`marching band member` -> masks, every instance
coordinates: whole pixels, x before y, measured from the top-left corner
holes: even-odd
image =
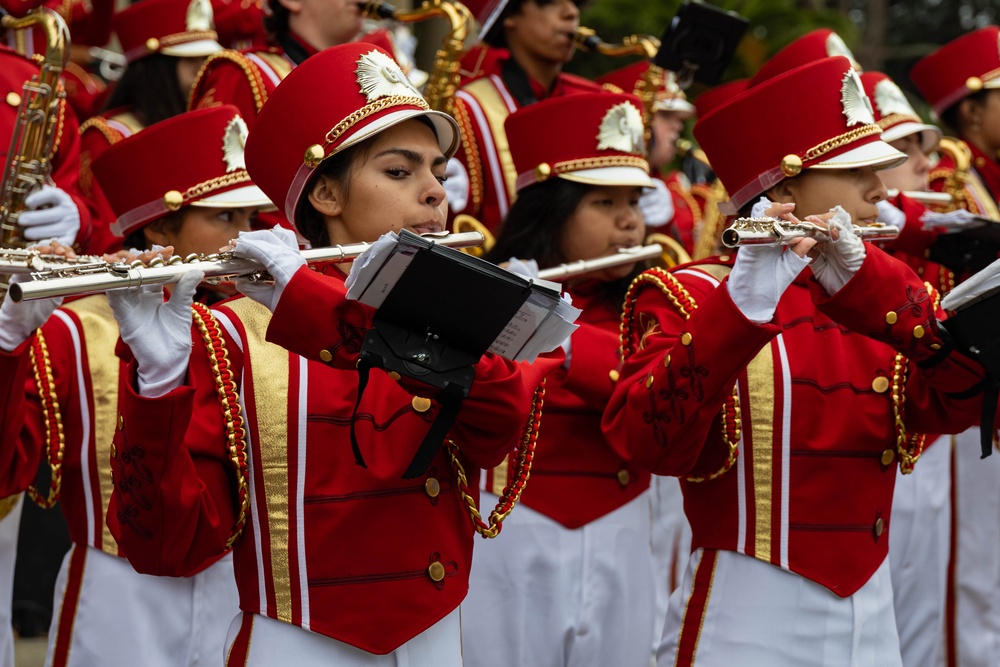
[[[544,421],[530,478],[516,513],[505,522],[503,538],[477,547],[469,596],[461,607],[466,665],[630,665],[648,667],[654,622],[652,557],[650,547],[649,474],[625,463],[608,445],[600,431],[601,415],[611,393],[619,360],[618,333],[622,299],[630,281],[642,269],[633,263],[584,276],[565,285],[576,307],[583,309],[580,326],[572,335],[565,365],[548,377]],[[505,125],[518,178],[518,196],[487,259],[505,262],[509,257],[536,261],[538,268],[614,254],[620,249],[643,244],[644,226],[638,202],[644,187],[650,187],[639,101],[628,94],[593,93],[545,100],[512,113]],[[484,502],[497,499],[506,481],[506,464],[485,475]],[[496,572],[518,573],[514,576],[496,577]]]
[[[88,250],[110,252],[119,249],[122,241],[108,229],[116,216],[92,176],[92,165],[109,147],[149,126],[186,111],[187,97],[199,68],[208,55],[223,50],[216,40],[211,3],[207,0],[142,0],[113,15],[112,23],[127,61],[122,77],[117,81],[107,102],[105,112],[84,121],[81,126],[81,190],[91,203],[95,219],[100,220],[100,237],[95,237]]]
[[[516,175],[503,125],[507,116],[522,107],[546,98],[582,92],[596,92],[601,88],[593,82],[562,72],[563,66],[570,61],[575,50],[573,37],[579,26],[579,8],[576,0],[501,0],[495,3],[476,0],[467,3],[481,25],[480,34],[484,49],[471,52],[465,61],[477,54],[477,66],[469,80],[462,84],[456,96],[454,113],[461,129],[461,146],[457,159],[449,165],[449,180],[463,187],[449,186],[449,199],[452,212],[474,215],[491,231],[496,230],[507,213],[516,191]]]
[[[357,37],[362,27],[361,3],[350,0],[265,0],[264,25],[268,41],[243,51],[225,50],[209,58],[199,72],[190,93],[189,108],[207,108],[223,104],[236,105],[250,127],[276,87],[294,67],[325,48],[349,42]],[[262,213],[259,219],[260,226],[265,228],[280,225],[294,230],[294,225],[279,212]]]
[[[945,605],[950,537],[951,435],[935,439],[932,434],[919,463],[909,475],[899,469],[893,499],[889,554],[895,614],[904,666],[943,664],[944,650]],[[901,193],[894,198],[878,202],[881,221],[901,227],[900,237],[885,244],[888,252],[905,263],[941,294],[954,287],[954,276],[946,267],[926,259],[928,250],[944,231],[925,227],[922,219],[928,208],[902,193],[929,190],[930,154],[937,146],[941,136],[940,129],[921,120],[897,85],[886,74],[865,71],[860,77],[872,105],[876,123],[883,129],[882,140],[908,156],[904,164],[879,171],[879,176],[885,186]]]
[[[980,461],[979,432],[975,429],[956,436],[952,450],[952,503],[949,577],[945,635],[945,665],[993,665],[1000,661],[1000,650],[995,639],[1000,635],[1000,601],[994,593],[1000,582],[1000,532],[996,518],[1000,509],[1000,460],[995,456]],[[952,193],[956,205],[997,220],[997,199],[1000,195],[1000,167],[995,154],[1000,145],[994,137],[1000,136],[1000,92],[1000,55],[996,46],[1000,40],[1000,28],[991,26],[970,32],[919,60],[910,72],[912,82],[945,125],[959,138],[958,153],[968,150],[971,161],[968,171],[959,172],[956,155],[941,151],[941,157],[929,176],[932,188]],[[988,247],[983,262],[991,260],[997,249]]]
[[[690,193],[691,184],[685,175],[677,170],[665,172],[677,156],[677,143],[684,129],[684,123],[694,115],[695,109],[677,84],[673,72],[664,71],[664,86],[656,93],[651,124],[651,138],[648,155],[652,175],[653,188],[645,192],[641,206],[648,233],[668,228],[689,254],[694,253],[694,231],[701,218],[700,206]],[[649,61],[641,61],[598,78],[597,82],[610,92],[623,92],[637,94],[644,74],[649,68]]]
[[[660,665],[899,665],[900,657],[886,554],[896,465],[912,466],[923,442],[911,433],[959,431],[978,421],[982,394],[963,399],[955,396],[980,384],[982,367],[944,348],[936,323],[936,299],[911,270],[854,234],[852,226],[874,223],[885,189],[874,170],[900,163],[906,157],[882,141],[862,86],[848,58],[818,60],[762,82],[699,121],[693,132],[731,196],[728,210],[746,215],[759,195],[768,197],[756,207],[768,215],[827,223],[835,240],[795,239],[786,246],[756,246],[740,249],[734,260],[709,259],[671,274],[654,269],[638,279],[626,301],[622,338],[627,358],[604,418],[604,429],[617,452],[646,470],[680,476],[695,547],[682,585],[672,596],[659,655]]]
[[[74,113],[64,102],[57,106],[62,111],[52,120],[54,136],[51,177],[55,186],[46,186],[25,198],[27,209],[18,216],[25,240],[34,241],[55,238],[68,245],[78,242],[86,245],[91,235],[91,217],[85,201],[78,192],[79,140],[77,134],[78,124]],[[37,453],[21,450],[10,463],[0,488],[0,667],[14,667],[14,641],[11,622],[14,570],[21,512],[22,492],[34,477],[38,462]],[[18,125],[18,117],[26,82],[40,75],[38,64],[11,48],[0,44],[0,94],[4,95],[0,108],[0,146],[7,147]],[[14,31],[7,31],[2,36],[16,43]],[[5,154],[4,169],[16,156]],[[28,163],[42,156],[28,155],[22,157]],[[18,7],[6,6],[19,16]]]
[[[217,664],[230,620],[239,611],[231,557],[226,555],[186,579],[140,575],[124,560],[104,518],[115,482],[109,467],[119,391],[118,329],[104,294],[71,300],[56,310],[57,300],[16,303],[7,298],[0,307],[0,365],[6,386],[25,389],[7,396],[2,427],[10,436],[3,441],[47,456],[52,473],[49,492],[31,492],[46,507],[58,502],[67,519],[72,544],[57,578],[46,665],[130,665],[206,667]],[[232,106],[178,116],[111,147],[94,165],[123,232],[140,249],[167,242],[180,254],[213,252],[240,230],[249,230],[249,219],[256,207],[269,203],[260,190],[248,185],[245,171],[232,172],[229,167],[242,161],[242,142],[247,129]],[[177,210],[143,210],[138,206],[172,188],[199,190]],[[212,184],[224,178],[237,183],[235,189]]]
[[[461,665],[459,605],[467,593],[474,534],[468,506],[479,494],[460,495],[453,465],[465,466],[469,479],[499,463],[514,446],[536,403],[531,396],[545,372],[562,363],[561,355],[527,366],[487,354],[475,365],[475,381],[449,434],[458,449],[441,448],[420,479],[399,479],[440,410],[432,389],[421,383],[374,369],[359,400],[357,363],[362,334],[370,327],[373,310],[347,298],[343,273],[334,267],[322,272],[308,270],[290,232],[281,229],[241,235],[234,252],[260,262],[276,280],[272,286],[238,280],[238,287],[253,298],[237,298],[198,314],[192,350],[188,301],[177,298],[186,276],[167,304],[155,292],[118,294],[112,301],[135,361],[129,368],[112,464],[116,480],[143,476],[141,485],[117,485],[107,521],[129,559],[139,571],[175,575],[194,571],[232,546],[242,614],[233,620],[227,642],[228,665]],[[455,121],[427,105],[385,51],[361,42],[323,50],[293,70],[274,92],[252,128],[246,154],[250,173],[314,247],[374,240],[390,230],[443,231],[447,205],[441,179],[458,141]],[[352,432],[368,467],[359,469],[352,451]]]

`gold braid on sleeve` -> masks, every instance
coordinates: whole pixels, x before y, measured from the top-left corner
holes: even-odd
[[[236,475],[237,488],[238,514],[230,536],[225,545],[230,549],[243,532],[249,510],[248,471],[246,456],[245,429],[238,394],[231,370],[228,352],[217,322],[210,310],[201,303],[192,304],[194,322],[197,326],[208,352],[210,366],[215,380],[226,428],[228,454]]]
[[[469,514],[474,529],[484,538],[495,538],[502,530],[502,523],[512,511],[519,499],[527,482],[532,466],[541,418],[545,391],[544,378],[534,392],[531,411],[522,432],[519,445],[513,456],[514,464],[508,477],[508,482],[501,493],[496,506],[489,516],[488,523],[483,521],[480,511],[470,489],[464,467],[460,461],[458,445],[449,438],[445,443],[445,448],[456,474],[457,482],[457,491]]]
[[[658,268],[653,268],[637,276],[629,287],[625,297],[620,330],[620,347],[622,359],[626,359],[637,351],[637,333],[635,325],[635,309],[640,292],[649,287],[656,287],[663,293],[684,319],[688,320],[697,306],[695,300],[679,281],[670,273]],[[726,460],[719,469],[707,475],[685,477],[686,481],[696,483],[714,480],[727,472],[736,461],[741,433],[740,402],[736,386],[723,405],[721,421],[723,439],[727,443],[728,451]]]
[[[62,467],[65,448],[65,438],[59,403],[48,349],[42,330],[38,329],[29,348],[29,353],[42,411],[42,416],[45,429],[46,455],[50,471],[50,482],[48,495],[43,497],[33,484],[27,488],[27,494],[37,505],[44,509],[51,509],[59,499],[61,490]]]

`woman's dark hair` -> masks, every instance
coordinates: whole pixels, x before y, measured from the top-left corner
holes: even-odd
[[[949,131],[957,136],[963,135],[962,121],[959,110],[960,105],[966,99],[971,100],[978,105],[983,105],[991,91],[990,89],[982,89],[970,95],[969,95],[951,106],[940,114],[940,119]]]
[[[531,185],[519,192],[505,219],[494,246],[483,258],[494,263],[504,262],[513,257],[524,259],[534,259],[542,269],[556,266],[568,261],[561,251],[561,241],[567,224],[582,199],[592,187],[588,185],[560,178],[552,178],[543,182]],[[606,283],[602,287],[603,296],[609,303],[620,304],[632,279],[645,269],[645,265],[637,264],[631,273],[624,278]]]
[[[357,159],[366,159],[372,143],[369,139],[349,147],[325,160],[309,180],[303,191],[293,223],[299,231],[310,243],[312,247],[324,247],[331,244],[323,215],[312,206],[307,196],[314,186],[319,177],[324,176],[338,183],[343,193],[349,193],[351,169]],[[432,122],[425,116],[418,116],[412,119],[427,125],[437,138],[437,132]]]
[[[126,250],[134,248],[141,250],[149,249],[149,244],[146,239],[144,231],[146,229],[158,230],[168,234],[177,233],[182,225],[185,211],[188,207],[185,207],[170,213],[150,223],[131,232],[123,241],[123,246]]]
[[[362,142],[335,154],[321,163],[316,172],[309,180],[303,191],[293,223],[304,237],[308,240],[312,247],[324,247],[330,245],[330,239],[323,215],[313,207],[308,198],[308,194],[321,176],[326,177],[338,183],[344,193],[348,192],[350,187],[350,173],[355,157],[368,142]]]
[[[185,112],[187,107],[187,99],[178,82],[177,66],[178,58],[158,53],[154,53],[128,64],[121,78],[115,85],[105,105],[105,111],[129,106],[131,111],[145,127]]]
[[[289,31],[289,19],[291,14],[288,8],[286,7],[277,0],[266,0],[270,8],[270,13],[265,15],[263,19],[264,28],[269,40],[273,43],[279,42]]]

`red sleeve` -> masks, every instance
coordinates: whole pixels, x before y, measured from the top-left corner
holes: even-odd
[[[12,353],[0,351],[0,434],[0,496],[4,497],[24,491],[35,479],[42,453],[42,440],[38,439],[27,426],[32,421],[26,418],[26,393],[34,391],[34,382],[31,376],[28,346],[33,339],[29,340]]]
[[[203,344],[196,339],[189,367],[189,385],[154,399],[140,397],[135,390],[136,374],[134,361],[122,375],[120,390],[120,428],[116,431],[111,462],[115,489],[109,504],[107,523],[121,550],[138,572],[153,575],[186,576],[206,567],[224,553],[236,519],[236,498],[230,473],[232,466],[225,447],[226,435],[218,396]],[[238,347],[227,339],[231,362],[241,363]]]
[[[719,424],[719,410],[731,393],[738,375],[780,328],[772,324],[758,325],[746,319],[732,301],[724,284],[712,290],[707,281],[680,274],[677,278],[699,305],[686,321],[665,295],[655,288],[647,288],[638,295],[632,319],[639,342],[637,351],[625,360],[620,377],[605,411],[602,424],[608,442],[619,455],[643,469],[662,475],[680,476],[718,467],[717,462],[725,459],[727,452],[706,446],[709,430]],[[697,366],[699,373],[689,372]]]
[[[814,302],[828,317],[851,330],[889,345],[907,357],[910,370],[906,387],[907,427],[914,432],[933,433],[952,433],[961,431],[978,422],[983,394],[973,391],[985,377],[981,365],[956,352],[941,356],[944,345],[937,322],[946,314],[934,305],[934,299],[922,281],[909,267],[867,243],[866,257],[860,269],[844,287],[831,297],[814,281],[810,282]]]
[[[925,228],[921,218],[928,209],[922,204],[901,194],[893,204],[905,214],[906,222],[899,236],[894,240],[885,244],[886,248],[892,251],[899,251],[920,258],[925,258],[929,249],[941,232],[931,228]]]
[[[205,62],[192,88],[189,100],[189,109],[193,110],[229,104],[236,106],[250,128],[274,87],[262,75],[257,67],[243,54],[237,51],[227,50],[212,56]]]

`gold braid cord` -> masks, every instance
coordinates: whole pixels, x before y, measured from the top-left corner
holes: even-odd
[[[208,351],[209,361],[222,407],[223,417],[225,421],[229,456],[236,475],[239,510],[234,526],[226,544],[227,548],[232,547],[243,531],[249,510],[248,471],[246,456],[245,431],[238,395],[231,371],[228,353],[224,340],[219,330],[218,323],[208,308],[201,304],[192,304],[193,318]]]
[[[257,112],[259,112],[268,98],[263,78],[257,67],[243,54],[237,51],[227,49],[209,56],[202,65],[190,90],[188,97],[188,109],[192,109],[192,105],[200,91],[200,87],[204,78],[213,67],[212,63],[219,60],[229,61],[242,70],[250,88]]]
[[[37,329],[29,352],[42,411],[42,415],[45,427],[46,455],[50,470],[50,487],[47,497],[43,497],[34,485],[28,487],[27,492],[29,497],[38,505],[44,509],[49,509],[58,501],[61,490],[62,467],[65,448],[65,438],[59,403],[47,345],[41,329]]]
[[[531,412],[521,434],[520,444],[515,453],[515,463],[508,477],[509,481],[499,498],[495,508],[490,514],[488,523],[484,522],[476,501],[469,486],[464,467],[460,461],[458,447],[453,440],[449,439],[445,442],[445,448],[456,474],[458,493],[468,512],[474,529],[485,538],[494,538],[501,532],[503,522],[511,512],[518,501],[529,477],[534,455],[543,408],[545,389],[545,379],[534,392]]]
[[[921,455],[925,444],[926,436],[922,434],[907,434],[905,427],[905,386],[908,374],[908,366],[907,359],[900,353],[896,353],[894,361],[892,384],[892,400],[897,453],[899,458],[900,471],[904,474],[912,473],[914,466]]]
[[[635,308],[639,293],[644,289],[651,286],[658,288],[678,311],[686,321],[698,305],[680,282],[671,273],[655,268],[646,271],[638,276],[632,283],[626,293],[620,331],[621,358],[626,359],[636,351]],[[731,395],[724,403],[722,413],[722,435],[728,447],[727,459],[719,469],[707,475],[685,477],[686,481],[696,483],[714,480],[727,472],[734,464],[738,454],[738,446],[741,435],[740,403],[735,385]],[[669,362],[669,354],[665,360],[665,367]]]

